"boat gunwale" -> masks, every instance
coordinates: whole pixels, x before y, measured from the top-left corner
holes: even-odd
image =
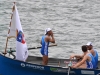
[[[16,61],[18,61],[24,63],[35,65],[47,67],[51,67],[58,68],[68,69],[69,68],[65,68],[64,66],[64,68],[60,66],[52,66],[46,65],[36,64],[28,62],[26,62],[14,59],[10,58],[6,56],[4,56],[4,55],[0,53],[0,56],[1,54],[3,58],[4,57],[11,60]],[[85,68],[87,69],[81,68],[70,68],[73,70],[100,70],[100,69],[89,69]],[[36,57],[36,56],[32,56],[35,57]],[[59,60],[61,60],[60,58]],[[39,57],[39,58],[40,58],[41,57]],[[53,59],[53,58],[52,57],[52,59]],[[56,58],[55,57],[55,59],[56,59]],[[65,60],[66,60],[66,59],[65,58]],[[67,60],[68,60],[68,59],[67,58]],[[100,61],[99,62],[100,64]],[[37,58],[38,58],[38,57],[37,57]]]

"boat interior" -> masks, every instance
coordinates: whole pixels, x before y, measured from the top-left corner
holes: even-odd
[[[70,60],[69,59],[65,59],[55,58],[49,58],[48,62],[48,66],[49,66],[59,67],[68,68],[68,65]],[[34,64],[42,65],[42,57],[36,56],[28,56],[27,60],[26,61],[26,62]],[[5,55],[8,56],[6,57],[13,56],[9,58],[15,59],[15,55],[14,52],[16,51],[12,51],[7,53],[9,55]],[[73,59],[72,61],[71,59],[72,64],[76,64],[79,60]],[[98,69],[100,69],[100,60],[98,63]]]
[[[59,67],[67,68],[68,66],[68,64],[70,60],[68,59],[61,59],[53,58],[49,58],[48,62],[48,66],[52,66]],[[27,60],[27,62],[35,64],[39,64],[42,65],[42,57],[33,56],[29,56]],[[74,64],[75,64],[80,60],[77,60],[73,59],[72,62]],[[100,69],[100,60],[98,63],[98,69]]]

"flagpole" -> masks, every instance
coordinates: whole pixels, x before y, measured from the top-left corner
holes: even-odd
[[[7,50],[6,49],[7,49],[8,41],[9,38],[7,34],[6,44],[5,50],[3,54],[5,54],[3,55],[7,54]],[[12,14],[15,9],[15,1],[12,9]],[[10,32],[11,22],[10,20],[9,30],[8,31],[8,35]],[[12,19],[13,13],[11,16],[11,21]]]

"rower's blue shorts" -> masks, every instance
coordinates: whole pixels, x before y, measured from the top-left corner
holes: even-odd
[[[48,50],[41,50],[41,54],[44,55],[48,56]]]

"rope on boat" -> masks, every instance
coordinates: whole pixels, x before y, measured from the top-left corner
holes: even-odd
[[[12,55],[14,60],[16,57],[16,56],[12,53],[16,51],[14,49],[13,51],[11,47],[9,51],[6,52],[9,53],[9,56]]]
[[[6,40],[6,44],[5,51],[3,53],[5,56],[7,53],[7,49],[6,51],[7,47],[9,38],[10,38],[12,37],[9,37],[10,29],[10,28],[12,24],[10,20],[9,28],[8,33],[8,35]],[[12,13],[15,9],[15,2],[14,2],[12,10]],[[13,13],[12,15],[11,13],[11,20],[12,20]]]

